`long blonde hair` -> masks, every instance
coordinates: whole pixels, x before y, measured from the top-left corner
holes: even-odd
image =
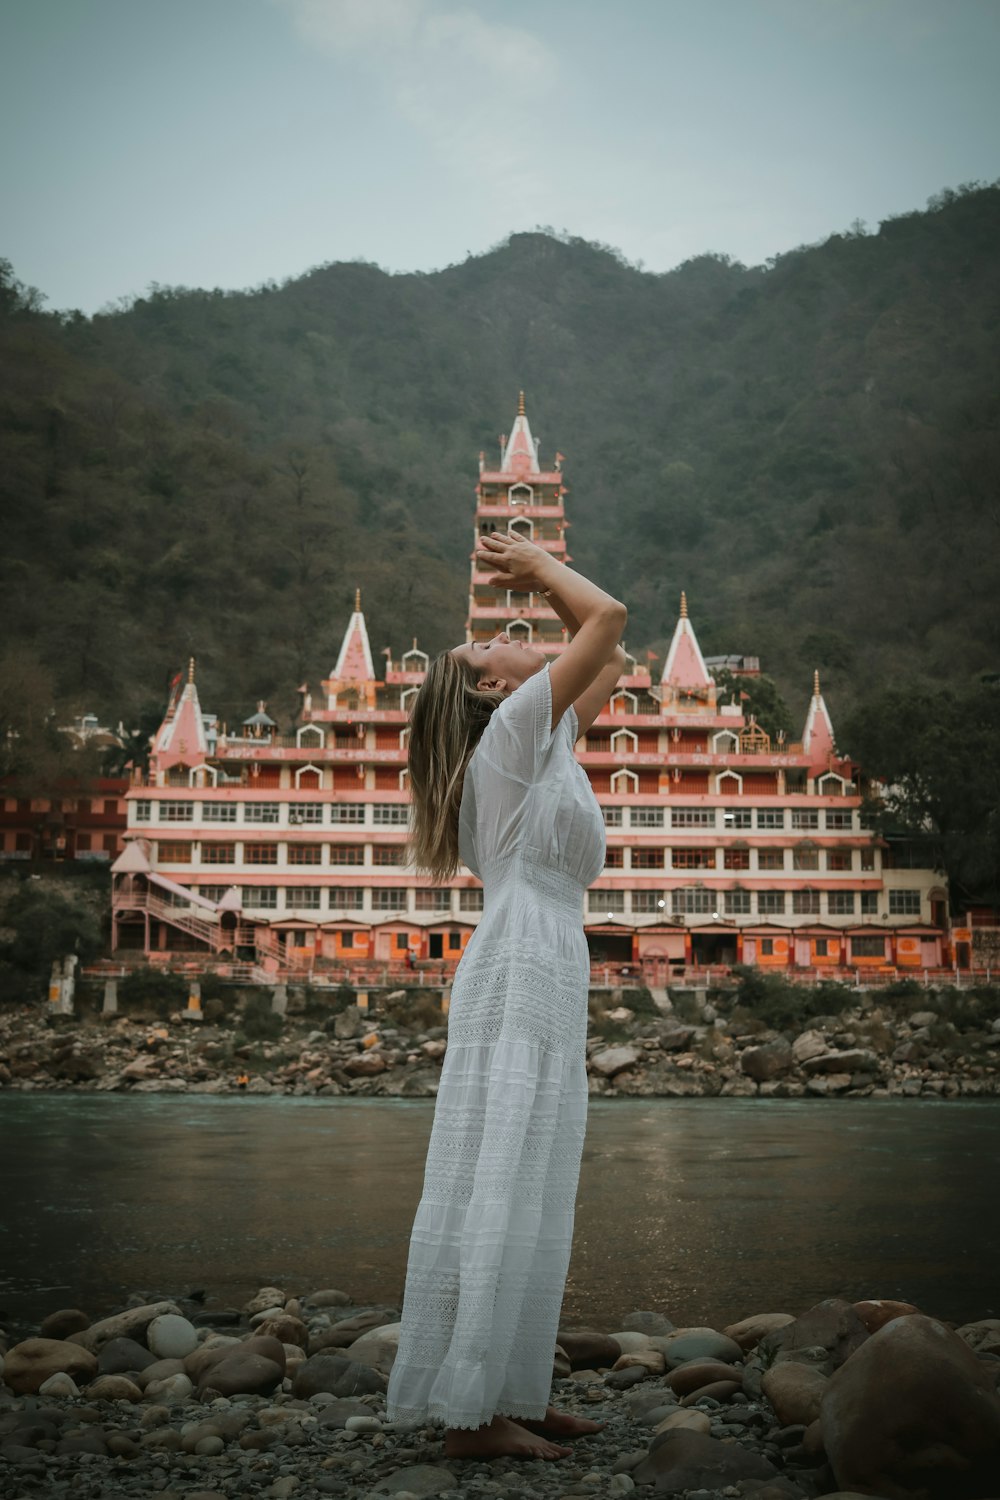
[[[431,664],[411,710],[408,758],[412,813],[407,853],[409,861],[438,880],[449,880],[459,867],[459,814],[466,767],[492,715],[505,694],[478,688],[479,669],[448,651],[438,656]]]

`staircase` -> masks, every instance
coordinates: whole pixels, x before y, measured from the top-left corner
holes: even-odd
[[[144,906],[150,914],[190,934],[206,944],[213,951],[218,951],[224,944],[224,937],[219,923],[208,920],[183,907],[175,906],[147,890]]]

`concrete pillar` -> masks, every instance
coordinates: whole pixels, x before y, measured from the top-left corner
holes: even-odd
[[[287,1012],[288,998],[287,985],[280,984],[275,986],[272,992],[272,998],[271,1009],[272,1013],[284,1017]]]
[[[200,982],[192,980],[189,984],[189,991],[187,1007],[183,1015],[186,1020],[202,1022],[203,1017],[201,1006],[201,997]]]
[[[443,1014],[447,1015],[450,1009],[451,988],[444,988],[441,993],[441,1009]]]
[[[117,979],[110,978],[105,981],[102,1013],[106,1015],[116,1014],[118,1010],[117,993]]]
[[[53,1013],[59,1013],[62,991],[62,966],[60,960],[53,960],[48,991],[48,1001]]]
[[[369,1011],[369,992],[360,990],[356,994],[355,1003],[360,1011]]]

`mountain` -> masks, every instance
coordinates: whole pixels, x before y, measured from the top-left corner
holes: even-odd
[[[390,275],[367,263],[328,264],[282,284],[238,292],[152,287],[148,295],[94,316],[48,312],[5,262],[0,273],[0,496],[5,546],[0,564],[9,651],[50,673],[60,700],[126,719],[163,697],[169,676],[194,654],[204,703],[235,720],[263,696],[279,714],[292,711],[299,682],[315,684],[330,671],[356,586],[361,587],[374,648],[406,649],[415,633],[432,653],[463,637],[478,451],[492,455],[522,390],[544,456],[564,452],[573,559],[630,605],[629,648],[664,652],[683,587],[705,651],[759,654],[800,716],[817,666],[835,714],[903,680],[961,684],[997,667],[1000,573],[999,186],[971,186],[866,232],[861,226],[751,268],[708,254],[661,275],[634,268],[606,247],[535,231],[437,273]]]

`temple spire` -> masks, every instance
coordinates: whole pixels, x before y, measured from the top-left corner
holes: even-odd
[[[179,671],[173,682],[171,697],[163,721],[154,738],[152,752],[159,770],[180,763],[189,766],[202,764],[208,755],[208,743],[195,678],[195,660],[192,656],[189,660],[186,680],[181,688],[182,675]]]
[[[519,394],[517,415],[511,432],[504,445],[501,460],[501,472],[513,474],[519,477],[526,477],[540,472],[538,460],[536,443],[532,435],[526,414],[524,394],[522,390]]]
[[[518,410],[517,415],[522,417],[525,416],[525,399],[524,390],[519,391]]]
[[[680,613],[661,676],[661,684],[681,693],[703,695],[715,685],[705,664],[695,633],[688,617],[686,593],[681,593]]]
[[[820,690],[819,671],[815,670],[813,680],[813,693],[808,710],[802,738],[803,751],[810,757],[810,772],[814,774],[828,769],[832,757],[836,755],[834,731],[828,710]]]
[[[359,587],[355,590],[354,609],[344,635],[336,665],[331,675],[332,679],[340,681],[371,682],[376,677],[366,625],[361,606],[361,591]]]
[[[686,592],[682,591],[680,601],[680,619],[688,619],[688,610],[687,605]]]

